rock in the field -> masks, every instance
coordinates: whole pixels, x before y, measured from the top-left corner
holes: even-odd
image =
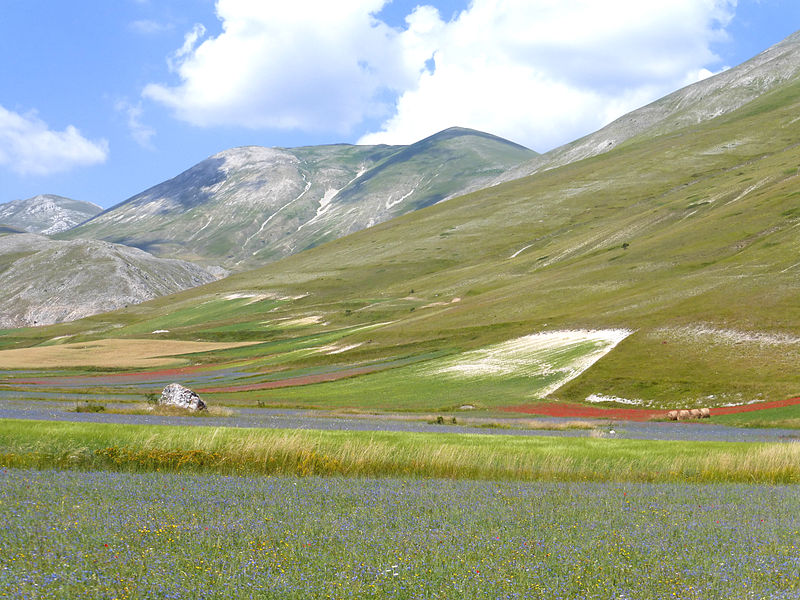
[[[177,383],[173,383],[166,386],[162,392],[159,402],[160,405],[169,405],[176,406],[190,410],[197,411],[206,409],[206,405],[198,395],[193,391]]]

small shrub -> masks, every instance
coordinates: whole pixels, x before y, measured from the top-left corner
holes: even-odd
[[[90,413],[105,412],[105,406],[101,404],[93,402],[87,402],[80,404],[76,404],[75,412],[80,413]]]
[[[160,397],[160,395],[156,393],[146,393],[145,396],[147,403],[151,405],[157,405],[159,401]]]

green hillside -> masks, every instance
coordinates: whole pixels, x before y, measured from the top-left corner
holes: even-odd
[[[492,408],[535,402],[541,397],[574,401],[607,400],[604,406],[635,404],[643,407],[712,406],[800,396],[800,278],[800,81],[795,79],[726,115],[650,139],[629,141],[604,154],[426,208],[247,273],[129,309],[47,329],[7,332],[0,340],[5,347],[32,345],[69,334],[71,342],[98,337],[162,337],[180,339],[263,341],[257,346],[191,357],[191,362],[220,370],[215,385],[204,384],[212,398],[230,402],[431,410],[470,405]],[[521,354],[509,346],[545,333],[553,333],[552,347]],[[565,342],[563,331],[584,332]]]

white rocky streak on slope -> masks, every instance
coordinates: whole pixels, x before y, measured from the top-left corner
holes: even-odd
[[[344,353],[348,351],[359,347],[363,345],[363,342],[346,345],[332,344],[325,346],[320,347],[317,349],[318,351],[328,355],[334,355]]]
[[[242,247],[246,247],[249,242],[255,237],[262,233],[268,224],[282,211],[298,201],[308,192],[311,187],[312,183],[306,176],[305,172],[301,171],[300,173],[305,183],[305,186],[302,192],[297,196],[280,207],[264,221],[258,231],[254,234],[248,237]],[[256,251],[251,254],[255,254],[259,251]]]
[[[781,274],[785,273],[798,267],[799,265],[800,267],[800,262],[798,263],[796,263],[780,271]]]
[[[637,406],[644,404],[644,401],[639,399],[630,399],[613,396],[607,396],[600,394],[592,394],[585,398],[587,402],[594,403],[613,403]]]
[[[209,217],[209,218],[205,225],[202,227],[192,235],[188,238],[190,239],[194,239],[199,236],[199,234],[209,226],[213,220],[213,215]]]
[[[233,293],[225,296],[224,297],[225,300],[229,300],[246,299],[249,301],[244,304],[249,305],[258,302],[269,299],[273,299],[277,297],[273,294],[249,293]]]
[[[420,184],[419,185],[419,181],[412,189],[412,190],[402,196],[396,201],[392,201],[391,195],[385,206],[386,210],[390,210],[393,207],[401,203],[413,194],[418,188]]]
[[[315,223],[334,207],[333,201],[340,192],[347,188],[364,174],[367,170],[366,166],[361,165],[356,175],[341,188],[337,189],[332,188],[327,190],[320,201],[320,205],[316,212],[315,216],[307,222],[303,223],[297,228],[296,232],[298,232],[308,225]]]
[[[511,255],[509,259],[517,258],[516,257],[526,250],[532,247],[533,245],[534,244],[530,244],[525,246]]]
[[[582,373],[633,332],[626,329],[610,329],[606,330],[569,330],[537,333],[468,352],[436,362],[436,366],[424,372],[430,376],[450,376],[462,378],[496,378],[553,376],[553,382],[537,389],[533,386],[536,396],[543,398]]]
[[[736,197],[725,204],[726,206],[730,204],[734,203],[740,200],[763,186],[770,181],[770,178],[765,178],[760,181],[748,187]]]

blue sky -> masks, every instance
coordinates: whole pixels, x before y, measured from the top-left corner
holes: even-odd
[[[483,129],[543,152],[596,129],[619,115],[722,68],[739,64],[800,28],[800,3],[792,0],[653,0],[647,3],[624,0],[430,0],[422,3],[403,0],[295,0],[290,3],[268,0],[3,0],[0,40],[0,203],[49,192],[111,206],[226,148],[243,145],[290,146],[330,143],[409,143],[454,124]]]

